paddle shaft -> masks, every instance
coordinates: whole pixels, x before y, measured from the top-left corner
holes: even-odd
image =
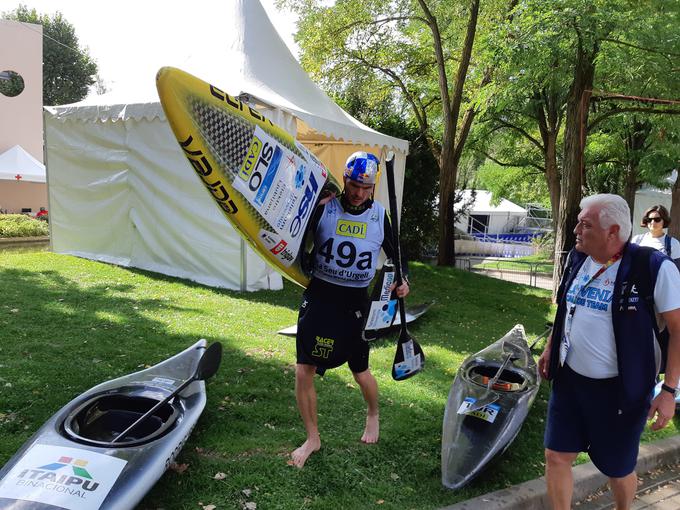
[[[163,400],[159,402],[155,405],[117,436],[113,439],[112,443],[116,443],[123,438],[154,413],[178,394],[192,382],[197,379],[195,375],[193,377],[184,382],[184,383]]]
[[[500,366],[498,370],[491,380],[487,384],[487,389],[491,389],[498,380],[500,376],[510,361],[513,353],[508,353]]]
[[[392,158],[386,161],[386,166],[388,190],[388,194],[390,206],[390,210],[392,233],[395,255],[395,273],[397,288],[403,284],[401,253],[399,235],[399,227],[394,176],[394,154]],[[401,325],[402,336],[406,329],[406,315],[403,297],[398,297]]]

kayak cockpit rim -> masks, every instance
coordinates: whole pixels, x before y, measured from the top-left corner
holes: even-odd
[[[123,431],[163,398],[153,398],[141,388],[128,387],[118,389],[114,392],[106,392],[91,396],[68,414],[62,425],[62,435],[76,442],[99,447],[133,447],[153,441],[163,436],[173,429],[181,413],[176,399],[162,406],[131,434],[114,444],[113,440]]]
[[[510,365],[503,369],[497,381],[493,386],[492,390],[507,393],[520,392],[530,388],[530,377],[522,370]],[[486,388],[489,382],[496,374],[500,366],[500,363],[488,362],[482,363],[474,363],[467,367],[462,374],[465,381],[480,387]]]

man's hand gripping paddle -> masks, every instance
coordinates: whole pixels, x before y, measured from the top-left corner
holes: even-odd
[[[425,357],[421,347],[411,336],[408,331],[403,297],[398,298],[401,325],[401,329],[392,369],[392,378],[397,381],[406,379],[420,372],[424,367]],[[395,188],[394,177],[394,154],[390,153],[386,162],[386,174],[387,178],[393,241],[396,255],[395,268],[396,284],[398,288],[403,282],[402,278],[401,253],[399,239],[399,230]]]

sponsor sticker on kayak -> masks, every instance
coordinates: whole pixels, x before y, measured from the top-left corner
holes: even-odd
[[[268,239],[261,239],[270,251],[280,259],[284,265],[290,266],[297,254],[308,220],[327,177],[325,169],[314,160],[304,160],[258,126],[254,130],[247,156],[232,183],[234,188],[239,191],[276,232]]]
[[[87,450],[60,446],[36,444],[26,453],[0,482],[0,498],[32,501],[72,510],[94,510],[100,507],[127,463],[125,460]]]
[[[459,414],[463,414],[475,417],[481,419],[490,423],[494,422],[500,411],[500,406],[496,404],[489,404],[480,409],[472,411],[468,411],[469,407],[477,400],[472,397],[466,397],[456,413]]]

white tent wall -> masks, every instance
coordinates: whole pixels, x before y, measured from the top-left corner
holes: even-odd
[[[53,251],[152,271],[187,279],[211,286],[243,290],[282,289],[282,278],[247,248],[208,195],[181,152],[166,122],[158,118],[120,121],[61,121],[47,112],[45,120],[52,244]]]

